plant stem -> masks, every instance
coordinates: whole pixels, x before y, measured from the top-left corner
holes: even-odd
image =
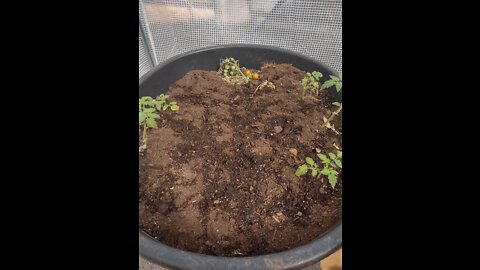
[[[336,111],[332,113],[332,114],[327,120],[321,127],[325,127],[327,123],[328,123],[332,120],[333,120],[334,117],[339,114],[342,109],[342,106],[340,106]]]
[[[143,148],[146,148],[147,142],[147,126],[145,121],[143,129]]]
[[[245,82],[248,83],[249,79],[242,71],[238,65],[235,65],[235,66],[237,70],[242,76],[243,77]]]

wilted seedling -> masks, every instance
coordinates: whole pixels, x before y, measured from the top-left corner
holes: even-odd
[[[142,143],[139,148],[139,153],[146,149],[147,145],[147,128],[158,128],[157,124],[155,120],[160,118],[157,111],[164,111],[169,108],[173,111],[179,110],[179,107],[175,101],[167,103],[168,95],[161,94],[155,99],[149,96],[144,96],[139,99],[139,125],[144,127],[143,128]]]
[[[338,107],[338,109],[332,113],[332,114],[328,119],[325,117],[323,117],[324,124],[321,126],[333,130],[337,135],[340,134],[335,128],[333,123],[332,125],[331,122],[334,118],[337,115],[341,112],[342,108],[342,103],[336,102],[334,102],[333,105]]]
[[[338,77],[336,76],[330,75],[330,79],[324,82],[321,87],[320,90],[322,90],[328,88],[329,88],[335,85],[337,92],[339,92],[342,88],[342,76],[340,73]]]
[[[322,73],[318,72],[319,71],[315,71],[311,73],[308,72],[306,76],[301,80],[302,90],[302,99],[304,99],[305,93],[307,91],[309,91],[316,95],[318,95],[319,91],[319,79],[323,77]]]
[[[324,166],[322,170],[315,161],[311,157],[306,157],[305,163],[298,167],[295,173],[296,176],[302,176],[306,174],[310,169],[312,177],[319,177],[322,175],[326,175],[332,188],[334,188],[337,182],[337,178],[338,172],[334,169],[342,168],[342,163],[340,159],[342,158],[342,151],[338,150],[336,154],[332,153],[328,153],[328,155],[321,154],[319,148],[318,150],[317,157],[321,160],[321,164]]]
[[[275,85],[267,80],[265,80],[265,81],[261,83],[261,84],[257,86],[253,94],[253,95],[259,90],[261,90],[265,88],[266,87],[273,89],[275,89]]]
[[[223,75],[223,79],[227,82],[233,84],[245,84],[249,82],[250,78],[243,73],[240,67],[239,62],[240,61],[233,59],[235,58],[230,58],[232,57],[221,60],[220,65],[218,72],[221,75]]]

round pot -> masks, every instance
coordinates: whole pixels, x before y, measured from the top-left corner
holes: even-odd
[[[342,243],[342,220],[321,236],[304,245],[284,251],[267,255],[246,257],[221,257],[205,255],[181,250],[167,246],[157,241],[140,230],[139,235],[139,252],[141,256],[157,264],[168,268],[197,270],[202,269],[216,269],[220,270],[237,269],[300,269],[317,262],[339,249]],[[302,70],[309,71],[319,71],[325,74],[337,74],[333,70],[321,63],[309,57],[291,51],[270,46],[238,44],[232,44],[205,48],[185,53],[170,59],[155,67],[141,78],[139,82],[139,96],[156,96],[167,90],[169,86],[181,78],[189,71],[194,69],[207,70],[218,70],[219,59],[231,57],[239,60],[242,66],[259,69],[263,62],[288,63]],[[337,93],[333,87],[328,90],[341,102],[341,92]]]

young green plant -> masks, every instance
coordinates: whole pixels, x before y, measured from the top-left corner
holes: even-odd
[[[337,178],[338,172],[335,170],[337,167],[342,168],[342,164],[340,159],[342,158],[342,151],[338,150],[336,155],[333,153],[328,153],[328,156],[320,153],[317,153],[317,157],[320,159],[322,164],[323,164],[323,168],[320,172],[320,174],[327,176],[327,177],[332,188],[335,188],[335,186],[337,182]]]
[[[338,93],[342,88],[342,76],[340,73],[339,76],[329,75],[330,79],[324,82],[321,87],[320,90],[323,90],[330,87],[335,86]]]
[[[317,153],[317,156],[321,161],[323,168],[321,169],[319,165],[310,157],[306,157],[305,164],[300,165],[296,170],[295,175],[299,177],[305,175],[310,169],[312,177],[319,177],[324,174],[328,179],[330,185],[334,189],[337,183],[337,178],[338,172],[334,169],[342,168],[342,163],[340,159],[342,158],[342,151],[338,150],[336,154],[332,153],[328,153],[328,155],[320,154],[322,153]]]
[[[168,109],[175,111],[179,110],[179,107],[175,101],[167,103],[168,95],[161,94],[155,99],[149,96],[144,96],[139,99],[139,126],[143,126],[142,143],[139,148],[139,152],[143,152],[147,146],[147,132],[148,128],[158,128],[156,120],[160,118],[158,112],[167,110]]]
[[[302,95],[301,97],[303,101],[305,94],[306,91],[309,91],[316,95],[318,95],[319,91],[319,81],[323,76],[321,72],[315,71],[311,73],[308,72],[306,76],[301,80],[302,90]]]
[[[231,84],[245,84],[249,82],[250,78],[243,73],[240,67],[239,61],[235,59],[230,57],[231,58],[222,59],[220,62],[220,66],[218,72],[221,75],[223,75],[223,79],[227,82]]]
[[[337,107],[338,107],[336,111],[334,111],[328,119],[325,117],[323,117],[324,124],[322,124],[322,127],[325,127],[334,131],[337,135],[340,134],[335,128],[333,123],[332,125],[331,122],[334,118],[337,115],[341,112],[342,108],[342,103],[336,102],[334,102],[333,105]]]

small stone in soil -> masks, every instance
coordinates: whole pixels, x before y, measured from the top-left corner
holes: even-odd
[[[215,199],[214,204],[219,204],[221,201],[220,200],[216,200]]]
[[[297,211],[297,216],[302,216],[303,214],[303,213],[299,211],[298,213]]]
[[[293,156],[297,156],[298,152],[297,149],[293,148],[292,147],[289,151]]]
[[[274,132],[278,134],[278,133],[282,132],[283,128],[280,126],[275,126],[274,128]]]
[[[321,194],[325,194],[325,192],[324,188],[320,188],[320,192]]]

